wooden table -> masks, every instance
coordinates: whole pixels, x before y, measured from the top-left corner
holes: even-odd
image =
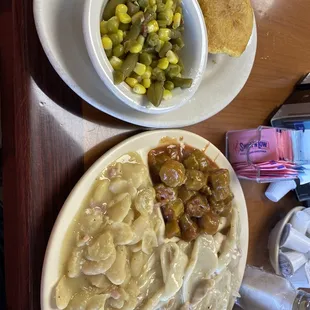
[[[124,139],[142,130],[142,129],[115,119],[96,110],[83,101],[68,88],[51,67],[40,45],[34,25],[31,0],[0,0],[0,11],[1,90],[4,180],[4,206],[6,265],[6,288],[8,309],[17,310],[39,309],[40,285],[41,269],[46,245],[55,219],[66,197],[87,168],[108,149]],[[261,124],[268,124],[269,116],[289,95],[296,81],[304,74],[310,71],[310,42],[309,37],[310,21],[309,16],[310,0],[253,0],[258,30],[258,48],[254,67],[248,82],[234,101],[224,110],[208,120],[185,129],[199,134],[209,140],[224,151],[224,134],[228,130],[256,127]],[[250,238],[248,264],[270,268],[268,260],[267,241],[269,230],[285,212],[297,204],[293,196],[289,196],[274,205],[264,197],[265,185],[259,185],[253,182],[242,182],[249,214]],[[36,81],[36,87],[32,81]]]

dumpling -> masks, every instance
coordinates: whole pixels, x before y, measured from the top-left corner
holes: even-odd
[[[109,190],[110,182],[108,179],[106,179],[102,180],[97,182],[98,184],[94,190],[93,197],[92,195],[92,200],[93,204],[98,205],[102,205],[103,203],[107,203],[110,201],[111,197],[112,196],[110,191]]]
[[[65,309],[68,305],[74,293],[70,284],[67,277],[66,276],[62,276],[56,287],[56,305],[58,309]]]
[[[89,291],[87,290],[83,290],[74,295],[74,296],[71,300],[66,310],[86,310],[86,308],[88,301],[93,294]]]
[[[123,222],[129,225],[133,225],[132,224],[134,220],[135,215],[133,210],[131,208],[128,212],[128,213],[124,219]]]
[[[83,258],[83,249],[81,248],[74,248],[72,252],[68,261],[68,277],[73,278],[80,276],[81,272],[81,267],[85,260]]]
[[[153,213],[154,204],[155,198],[155,192],[154,188],[143,188],[145,189],[140,190],[137,195],[135,199],[135,207],[136,209],[141,215],[148,216]]]
[[[122,288],[118,288],[117,290],[118,294],[117,298],[112,298],[114,297],[109,298],[107,302],[112,308],[121,309],[122,309],[125,303],[129,298],[129,296],[126,291]]]
[[[133,277],[137,277],[140,275],[143,268],[143,267],[147,261],[148,256],[144,253],[141,251],[139,251],[135,253],[132,253],[130,263],[131,273]]]
[[[85,236],[93,235],[97,233],[103,225],[104,223],[104,218],[102,209],[97,207],[92,207],[94,208],[87,208],[84,213],[80,220],[80,228],[84,235]]]
[[[91,275],[87,277],[87,278],[90,283],[91,284],[96,287],[99,288],[103,289],[105,291],[110,291],[113,286],[113,285],[109,280],[104,274],[99,274],[101,275]]]
[[[230,300],[231,292],[231,272],[227,269],[221,274],[217,276],[214,280],[214,284],[212,288],[208,292],[208,293],[199,305],[194,309],[197,310],[214,309],[221,310],[225,310],[229,309],[228,306]]]
[[[122,193],[124,194],[119,194],[113,202],[112,202],[107,211],[107,214],[111,221],[116,222],[122,222],[127,215],[131,205],[131,198],[129,194],[127,193]]]
[[[161,301],[166,301],[173,297],[177,293],[181,287],[183,283],[183,278],[184,274],[188,261],[188,257],[182,252],[177,244],[172,242],[163,245],[161,249],[160,256],[161,266],[162,270],[163,280],[165,284],[165,289],[161,297]]]
[[[85,261],[82,267],[82,272],[86,275],[94,275],[103,274],[107,272],[111,267],[115,261],[116,259],[116,248],[115,250],[114,246],[111,254],[106,260],[94,261]]]
[[[133,241],[134,234],[131,228],[128,224],[124,223],[120,222],[122,223],[113,223],[109,228],[113,235],[114,243],[116,245],[124,245],[128,244]]]
[[[126,270],[127,252],[127,248],[124,246],[118,246],[116,249],[116,258],[113,264],[110,269],[106,272],[106,275],[111,282],[116,285],[121,285],[124,281],[126,277]]]
[[[219,257],[218,267],[216,271],[217,273],[218,274],[222,272],[230,263],[232,259],[235,256],[239,255],[237,247],[238,225],[238,215],[237,210],[238,209],[234,208],[232,210],[231,225],[230,229],[227,235],[225,240],[222,245],[222,249],[221,253]]]
[[[105,305],[106,301],[110,296],[110,294],[99,294],[101,295],[96,295],[91,297],[87,303],[86,310],[103,310],[105,309]]]
[[[124,163],[122,166],[122,177],[130,182],[134,187],[138,189],[141,185],[146,185],[149,180],[149,175],[147,167],[143,164],[133,163]]]
[[[123,310],[133,310],[135,309],[138,302],[138,300],[137,298],[140,293],[140,291],[135,281],[132,279],[125,288],[125,290],[128,295],[128,300],[126,300],[122,309]]]
[[[97,238],[95,240],[92,244],[88,246],[86,256],[88,260],[94,261],[98,261],[105,260],[114,253],[114,248],[113,237],[111,233],[112,232],[106,231]]]
[[[142,242],[142,251],[147,254],[151,254],[153,252],[153,248],[158,246],[157,237],[153,229],[147,228],[143,235]]]
[[[214,239],[216,250],[217,253],[221,251],[222,246],[226,238],[226,236],[219,232],[217,232],[213,237]]]
[[[141,308],[141,310],[152,310],[156,309],[156,307],[159,303],[162,296],[164,292],[164,288],[159,289],[154,295],[148,298],[146,302]]]
[[[160,208],[156,208],[155,212],[152,215],[152,220],[153,228],[156,234],[157,238],[158,245],[160,245],[164,243],[165,237],[165,224]]]
[[[126,180],[119,178],[115,178],[110,182],[109,189],[112,193],[117,194],[125,193],[128,187],[128,182]]]
[[[215,244],[212,236],[205,234],[201,234],[196,240],[194,244],[193,250],[191,255],[190,260],[185,273],[183,286],[182,290],[184,302],[190,302],[194,292],[198,284],[201,280],[210,278],[215,271],[218,265],[218,259]]]
[[[142,240],[143,236],[145,230],[149,227],[150,223],[148,218],[144,216],[140,216],[133,222],[132,227],[132,228],[134,235],[133,241],[129,244],[135,244]]]

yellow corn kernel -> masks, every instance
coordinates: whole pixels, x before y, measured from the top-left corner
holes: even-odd
[[[135,92],[137,94],[141,94],[141,95],[146,93],[146,88],[142,85],[138,83],[133,87],[133,92]]]
[[[135,24],[138,20],[142,20],[143,22],[144,18],[144,13],[141,11],[140,11],[136,13],[132,16],[132,24]]]
[[[129,24],[131,21],[131,17],[126,13],[120,13],[119,12],[118,17],[121,23],[125,24]]]
[[[148,66],[147,65],[146,70],[142,77],[143,79],[147,79],[151,78],[152,71],[152,67]]]
[[[166,70],[167,69],[169,65],[169,61],[168,61],[167,57],[163,57],[165,58],[161,58],[158,62],[158,63],[157,67],[163,70]]]
[[[123,41],[124,37],[124,32],[123,31],[119,29],[117,32],[117,34],[119,38],[119,42],[121,43]]]
[[[150,78],[146,78],[142,80],[142,83],[143,85],[146,89],[150,87],[151,85],[151,79]]]
[[[134,78],[130,77],[127,77],[125,81],[132,89],[137,83],[138,85],[138,80]]]
[[[100,26],[100,32],[103,36],[104,35],[108,33],[107,22],[108,21],[101,21]]]
[[[152,7],[156,5],[156,0],[149,0],[149,5]]]
[[[146,66],[144,64],[137,62],[137,63],[134,69],[134,72],[140,76],[142,76],[146,71]]]
[[[123,63],[123,61],[119,58],[115,56],[113,56],[110,58],[110,62],[114,70],[119,70],[121,67]]]
[[[171,9],[172,8],[174,4],[173,0],[167,0],[165,6],[166,11],[167,9]]]
[[[111,39],[106,35],[105,34],[102,38],[102,43],[103,47],[105,50],[109,50],[112,49],[113,44]]]
[[[168,26],[172,24],[174,15],[172,9],[168,9],[167,11],[166,9],[167,23]]]
[[[128,7],[126,5],[122,4],[118,4],[116,7],[115,11],[115,15],[117,15],[121,13],[127,13],[128,9]]]
[[[159,52],[163,46],[165,42],[165,41],[159,39],[157,44],[155,48],[156,51]]]
[[[137,43],[141,44],[143,47],[145,40],[144,36],[140,35],[139,35],[137,39]]]
[[[153,20],[149,22],[148,21],[147,28],[148,33],[156,32],[160,29],[159,28],[158,24],[156,20]]]
[[[169,41],[171,37],[171,30],[167,28],[160,28],[158,32],[159,39],[165,41]]]
[[[143,47],[141,44],[137,43],[136,43],[130,48],[130,52],[134,54],[140,53]]]
[[[173,23],[172,28],[174,29],[176,29],[180,26],[181,22],[182,15],[179,13],[175,13],[175,14],[173,18]]]
[[[169,50],[166,54],[167,60],[168,58],[169,63],[173,64],[177,64],[179,60],[179,59],[178,55],[173,52],[174,51]]]
[[[170,91],[166,89],[164,89],[163,95],[163,99],[166,100],[168,100],[172,98],[172,94],[171,91]]]

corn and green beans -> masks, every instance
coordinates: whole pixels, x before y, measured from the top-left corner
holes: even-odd
[[[181,0],[110,0],[107,4],[103,13],[103,19],[100,24],[100,29],[102,45],[111,64],[114,70],[114,83],[117,84],[124,82],[131,88],[134,93],[141,95],[145,94],[150,102],[156,107],[160,105],[163,100],[169,100],[173,95],[173,89],[177,87],[184,88],[189,88],[192,84],[192,79],[182,77],[182,73],[184,69],[179,53],[184,46],[182,35],[184,28],[183,14],[181,4]]]

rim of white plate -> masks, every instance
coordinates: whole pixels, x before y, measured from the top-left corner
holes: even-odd
[[[161,139],[168,136],[176,139],[182,143],[186,143],[194,147],[205,150],[205,154],[215,161],[221,167],[228,168],[231,178],[231,188],[235,196],[235,203],[238,208],[240,231],[239,242],[241,250],[241,256],[238,267],[238,273],[240,286],[245,268],[248,248],[248,218],[245,198],[239,181],[232,167],[226,158],[212,143],[200,136],[190,132],[182,130],[156,130],[141,133],[129,138],[112,148],[98,159],[85,173],[77,183],[69,195],[59,213],[50,236],[46,250],[42,271],[41,282],[41,306],[42,310],[57,309],[51,306],[52,301],[54,297],[53,292],[55,286],[59,279],[59,268],[61,247],[66,232],[74,217],[80,208],[83,200],[88,193],[95,180],[102,170],[122,155],[132,151],[136,151],[141,152],[142,159],[146,160],[147,152],[151,149],[158,146]]]

